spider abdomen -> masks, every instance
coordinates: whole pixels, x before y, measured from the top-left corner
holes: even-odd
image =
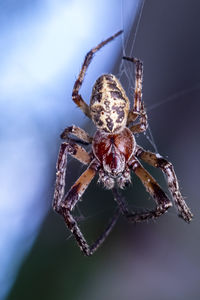
[[[113,176],[117,175],[125,170],[126,164],[134,152],[135,146],[135,141],[134,137],[129,129],[126,128],[119,133],[115,134],[108,134],[103,131],[98,130],[95,135],[93,141],[93,150],[94,154],[98,160],[102,163],[104,169],[107,173],[111,173]]]
[[[128,97],[127,97],[123,88],[118,80],[114,75],[110,74],[105,74],[98,78],[94,85],[90,102],[91,115],[94,122],[98,128],[108,133],[115,133],[120,131],[126,126],[128,113],[129,111],[129,106],[130,106]]]

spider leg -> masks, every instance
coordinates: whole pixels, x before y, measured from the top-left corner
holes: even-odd
[[[94,177],[96,173],[97,169],[97,165],[93,161],[86,170],[79,178],[70,189],[68,193],[67,194],[62,196],[62,199],[60,199],[59,206],[56,207],[56,211],[63,216],[64,219],[67,226],[73,234],[80,248],[86,255],[90,255],[90,248],[85,239],[81,231],[80,230],[76,221],[72,215],[72,211],[75,206],[80,199],[86,189]]]
[[[114,198],[114,199],[117,203],[122,214],[125,215],[129,215],[128,206],[124,198],[119,192],[119,191],[115,186],[112,190]]]
[[[81,87],[88,67],[95,53],[99,50],[105,45],[111,41],[116,37],[122,33],[124,31],[120,31],[115,34],[102,42],[88,52],[85,57],[81,70],[76,81],[75,82],[72,93],[72,98],[73,100],[77,105],[83,111],[87,117],[91,118],[90,110],[89,107],[82,98],[82,97],[79,93],[79,91]]]
[[[91,144],[92,142],[92,137],[89,136],[88,133],[81,128],[78,127],[74,125],[71,126],[66,128],[65,128],[60,137],[62,138],[60,139],[69,139],[69,136],[72,135],[76,136],[80,141],[77,142],[81,143],[88,145],[86,144]],[[70,137],[70,139],[76,141],[76,142],[78,141]]]
[[[99,167],[98,163],[94,160],[90,163],[91,160],[90,155],[80,146],[72,142],[68,143],[64,142],[61,146],[58,158],[57,165],[56,181],[54,197],[53,207],[55,211],[63,216],[67,226],[73,234],[81,250],[87,255],[92,255],[104,241],[111,231],[118,219],[120,212],[119,210],[115,213],[111,221],[105,230],[101,235],[96,241],[96,242],[89,246],[80,230],[76,221],[71,213],[73,209],[94,177]],[[86,164],[91,163],[86,170],[79,178],[71,188],[65,196],[65,182],[67,159],[67,154],[71,155],[83,163]]]
[[[143,65],[142,61],[136,58],[132,57],[125,57],[125,56],[122,58],[131,62],[135,63],[135,81],[134,96],[133,113],[137,113],[140,114],[142,107],[142,90],[143,72]]]
[[[153,166],[161,169],[166,176],[167,177],[168,185],[170,192],[171,193],[176,205],[180,215],[185,221],[189,223],[192,219],[193,216],[189,208],[185,202],[181,194],[179,187],[178,181],[172,164],[159,155],[148,151],[143,150],[142,148],[137,146],[136,154],[135,155],[149,164]]]
[[[124,215],[132,222],[138,222],[145,221],[149,219],[154,219],[159,217],[166,212],[168,208],[172,206],[171,202],[152,176],[144,169],[138,161],[138,160],[134,158],[130,161],[129,165],[135,173],[140,179],[144,185],[146,189],[154,199],[156,203],[156,207],[155,210],[153,210],[138,214],[133,212],[129,213],[125,205],[124,210],[122,204],[120,204],[121,209]],[[122,201],[119,198],[118,201]]]
[[[123,59],[130,61],[134,63],[135,63],[135,78],[134,97],[133,110],[129,112],[127,123],[127,125],[136,120],[139,115],[140,119],[139,124],[131,125],[130,129],[133,133],[137,133],[144,132],[147,128],[148,124],[147,123],[147,116],[142,99],[142,91],[143,71],[143,62],[136,58],[127,57],[123,57]]]
[[[138,124],[135,124],[133,125],[129,128],[134,134],[139,133],[146,131],[148,126],[147,117],[146,111],[143,109],[140,114],[140,118],[139,116],[140,119]]]
[[[56,175],[56,179],[54,197],[53,207],[55,211],[59,211],[60,204],[64,195],[65,185],[66,168],[67,164],[67,155],[69,154],[84,164],[88,165],[91,161],[91,156],[87,153],[85,149],[71,141],[67,142],[64,142],[61,144],[56,167],[57,170]]]
[[[99,247],[105,240],[108,236],[112,230],[116,223],[121,213],[121,212],[118,208],[115,213],[110,222],[106,228],[100,236],[90,247],[89,255],[92,255]]]

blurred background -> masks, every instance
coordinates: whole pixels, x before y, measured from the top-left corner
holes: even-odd
[[[200,4],[198,0],[145,0],[96,1],[64,0],[24,1],[2,0],[0,4],[0,94],[1,128],[0,165],[0,299],[18,300],[29,299],[96,299],[136,299],[140,300],[171,299],[199,299],[200,295],[199,277],[200,279],[199,184],[200,120],[199,116],[200,78],[200,44],[199,39],[200,17]],[[84,257],[60,216],[52,211],[51,204],[54,190],[55,168],[60,141],[59,135],[66,126],[77,124],[92,134],[95,129],[92,124],[75,105],[71,99],[71,92],[85,55],[91,48],[120,29],[124,29],[124,35],[109,44],[96,55],[88,71],[81,92],[85,101],[89,103],[92,86],[101,73],[110,72],[118,76],[131,99],[133,95],[134,73],[134,66],[127,62],[122,62],[122,53],[141,58],[144,63],[144,76],[143,97],[148,113],[150,129],[147,134],[138,136],[136,141],[145,148],[151,150],[156,150],[173,163],[178,177],[182,192],[195,217],[190,226],[177,217],[175,208],[171,208],[167,214],[156,221],[142,224],[130,224],[121,217],[113,231],[101,248],[91,257]],[[79,216],[81,228],[90,243],[100,234],[113,214],[115,206],[111,192],[103,189],[94,179],[75,212]],[[152,208],[154,204],[137,178],[133,175],[131,187],[122,192],[132,209]],[[85,169],[77,162],[69,158],[67,189]],[[161,172],[145,165],[166,191],[167,187]]]

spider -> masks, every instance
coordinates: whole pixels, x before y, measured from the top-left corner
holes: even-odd
[[[74,125],[66,128],[61,135],[61,139],[65,140],[61,145],[58,157],[55,189],[53,207],[56,212],[62,215],[68,228],[70,229],[83,253],[88,256],[93,254],[104,241],[114,226],[120,214],[122,214],[132,222],[138,222],[158,218],[168,210],[172,203],[153,177],[144,168],[139,161],[140,159],[154,167],[161,169],[166,176],[169,190],[173,198],[179,212],[179,216],[189,223],[192,219],[193,215],[184,200],[180,192],[177,178],[174,171],[173,165],[158,154],[147,151],[140,147],[135,140],[134,134],[145,132],[148,125],[147,120],[147,116],[142,99],[142,91],[143,65],[142,61],[136,58],[124,57],[122,58],[135,64],[135,76],[134,99],[133,107],[130,110],[130,103],[122,86],[117,78],[111,74],[105,74],[100,76],[96,81],[93,88],[89,107],[85,102],[79,92],[89,65],[95,53],[108,43],[120,35],[123,31],[120,31],[102,42],[88,52],[85,57],[81,70],[73,88],[72,98],[75,103],[84,113],[89,118],[93,121],[97,128],[96,132],[92,138],[82,129]],[[106,189],[111,189],[118,204],[118,208],[115,213],[113,218],[103,233],[91,247],[87,242],[72,214],[73,209],[81,198],[90,183],[97,173],[99,174],[99,180]],[[122,189],[131,181],[130,171],[132,171],[140,178],[148,193],[155,199],[156,206],[154,210],[140,213],[129,212],[122,198],[120,197],[116,186]],[[83,164],[87,165],[88,167],[65,195],[65,180],[68,154],[72,156]],[[85,145],[89,144],[93,146],[89,154],[80,144]]]

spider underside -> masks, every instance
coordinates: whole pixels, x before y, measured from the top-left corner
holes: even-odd
[[[53,207],[55,211],[62,215],[67,226],[73,234],[81,250],[87,255],[92,255],[104,241],[114,226],[120,214],[123,214],[130,222],[139,222],[157,218],[167,211],[173,204],[155,180],[145,169],[140,163],[138,159],[142,160],[156,168],[160,168],[166,176],[169,190],[175,203],[180,217],[189,223],[193,216],[190,210],[184,200],[180,192],[177,178],[174,171],[173,165],[158,154],[147,151],[138,146],[133,135],[137,133],[145,132],[147,128],[147,116],[142,99],[143,64],[139,59],[127,57],[122,58],[135,63],[135,82],[133,107],[130,110],[130,103],[122,86],[115,76],[111,74],[105,74],[99,77],[94,85],[89,107],[85,102],[79,92],[88,67],[92,59],[94,54],[109,42],[122,33],[122,30],[101,43],[87,53],[77,80],[75,82],[72,94],[72,99],[84,113],[88,117],[95,123],[97,130],[93,138],[88,135],[84,130],[76,126],[67,127],[60,136],[65,140],[61,145],[58,157],[55,189]],[[102,234],[93,245],[89,246],[78,225],[72,214],[74,208],[79,200],[94,177],[98,172],[100,181],[106,189],[112,189],[114,197],[118,204],[118,207],[110,223]],[[156,202],[156,209],[138,214],[128,210],[123,198],[121,198],[115,185],[122,189],[131,181],[130,172],[132,171],[139,177],[146,189]],[[65,195],[65,180],[68,154],[72,156],[88,167]],[[92,145],[92,151],[89,153],[79,144]],[[80,143],[72,137],[72,135],[79,139]]]

